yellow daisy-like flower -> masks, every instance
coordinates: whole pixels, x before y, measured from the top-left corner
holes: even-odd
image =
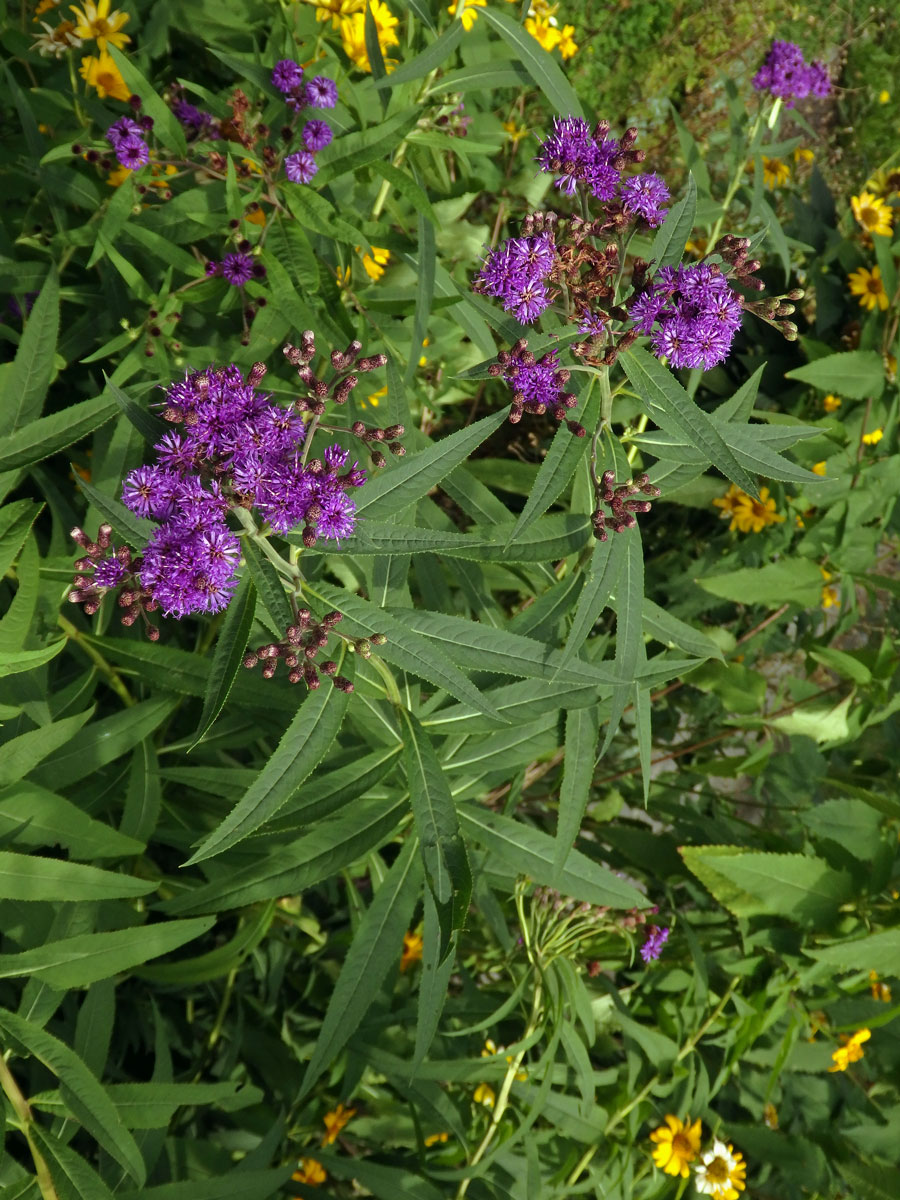
[[[858,223],[867,233],[888,236],[892,233],[892,216],[891,211],[883,200],[864,190],[860,196],[851,196],[851,205],[854,217]]]
[[[827,609],[840,606],[840,592],[838,588],[830,582],[833,578],[833,574],[820,565],[820,571],[825,583],[822,592],[822,605],[823,609]],[[808,1040],[812,1041],[815,1034],[815,1027],[814,1029],[813,1036]]]
[[[70,49],[76,48],[81,45],[81,40],[77,35],[74,23],[64,19],[58,26],[54,27],[45,22],[39,22],[44,32],[38,36],[32,47],[45,57],[53,56],[59,58]]]
[[[713,499],[713,504],[723,510],[721,514],[722,519],[730,518],[729,531],[737,530],[743,533],[758,533],[768,525],[784,522],[784,516],[776,512],[775,499],[771,498],[768,488],[761,488],[759,500],[755,500],[732,483],[724,497]]]
[[[813,151],[807,148],[798,147],[794,150],[793,155],[795,163],[810,163],[814,161],[815,156]]]
[[[365,12],[355,12],[348,17],[343,17],[340,22],[340,30],[343,48],[348,57],[359,69],[370,73],[372,69],[365,42]],[[385,56],[385,49],[400,44],[395,29],[399,22],[385,3],[380,0],[370,0],[370,7],[375,23],[379,46],[384,57],[386,71],[391,71],[396,63]]]
[[[545,51],[552,51],[562,40],[562,35],[559,29],[552,23],[550,17],[528,17],[525,22],[525,30],[533,36]]]
[[[703,1155],[701,1162],[695,1170],[694,1182],[698,1192],[712,1196],[714,1200],[738,1200],[739,1192],[746,1188],[746,1165],[741,1154],[734,1151],[733,1146],[716,1139],[712,1148]]]
[[[365,0],[306,0],[307,3],[315,4],[317,21],[322,22],[330,20],[334,29],[339,30],[342,19],[355,13],[364,12],[365,8]]]
[[[420,934],[411,931],[404,934],[402,955],[400,965],[400,971],[405,972],[409,967],[422,960],[424,941]]]
[[[449,1138],[448,1132],[443,1131],[426,1136],[423,1140],[425,1147],[430,1147],[437,1144],[444,1144],[448,1142]]]
[[[130,20],[129,14],[118,11],[110,12],[110,0],[100,0],[98,5],[89,0],[85,0],[83,8],[72,5],[69,10],[77,17],[76,33],[84,40],[96,39],[99,51],[105,51],[108,42],[120,49],[131,40],[129,36],[121,32],[122,27]]]
[[[882,311],[887,309],[889,301],[882,279],[880,268],[876,266],[870,271],[865,268],[861,268],[849,275],[848,280],[851,294],[858,296],[860,305],[869,311],[873,311],[877,305]]]
[[[102,50],[98,57],[90,56],[81,59],[80,73],[88,85],[96,88],[100,100],[110,96],[116,99],[127,102],[131,94],[119,70],[108,51]]]
[[[842,405],[842,400],[837,396],[833,394],[827,394],[823,399],[823,408],[826,413],[835,413]]]
[[[883,105],[888,103],[891,97],[891,93],[887,89],[883,89],[879,94],[879,103]]]
[[[873,970],[869,972],[870,989],[873,999],[886,1003],[890,1003],[892,999],[892,994],[890,986],[880,981],[877,972]]]
[[[326,1129],[321,1145],[325,1146],[333,1144],[342,1130],[356,1114],[356,1109],[344,1107],[343,1103],[338,1103],[336,1109],[326,1114],[323,1119]]]
[[[108,186],[118,187],[132,174],[132,170],[124,166],[119,166],[111,171],[106,181]]]
[[[312,1186],[317,1186],[327,1181],[327,1173],[322,1165],[317,1160],[310,1158],[301,1158],[299,1162],[299,1169],[292,1176],[292,1181]]]
[[[770,190],[782,185],[790,179],[790,168],[781,158],[772,158],[762,155],[762,161],[764,186]]]
[[[564,25],[562,29],[559,44],[559,50],[563,60],[567,60],[574,56],[578,50],[578,46],[575,42],[573,36],[575,31],[573,26],[569,25]]]
[[[494,1090],[487,1083],[480,1083],[475,1090],[473,1097],[474,1102],[489,1108],[493,1108],[496,1098]]]
[[[845,1043],[831,1054],[835,1065],[829,1068],[829,1072],[836,1072],[845,1071],[851,1063],[861,1060],[865,1056],[861,1045],[871,1038],[871,1033],[869,1029],[863,1028],[849,1037],[841,1034],[841,1040]]]
[[[373,407],[378,407],[381,401],[388,393],[388,389],[386,385],[368,396],[367,399],[361,402],[363,407],[370,405]]]
[[[33,20],[36,21],[38,17],[48,10],[55,8],[60,4],[61,0],[40,0],[35,9]]]
[[[664,1117],[665,1124],[652,1131],[649,1139],[656,1144],[652,1154],[655,1165],[667,1174],[687,1178],[689,1174],[689,1164],[695,1160],[699,1152],[701,1136],[701,1122],[699,1118],[691,1125],[689,1115],[683,1122],[670,1113]]]
[[[861,440],[863,444],[871,446],[877,445],[882,439],[884,435],[884,432],[882,428],[878,428],[868,433],[863,435]]]
[[[372,253],[362,255],[362,264],[367,274],[374,282],[384,275],[386,267],[390,259],[390,253],[389,249],[372,246]]]
[[[447,10],[450,15],[456,17],[458,13],[464,30],[469,32],[477,19],[477,8],[487,6],[487,0],[456,0]]]
[[[825,460],[815,463],[812,467],[812,472],[819,476],[824,477],[827,471],[827,464]]]
[[[511,119],[503,123],[502,127],[504,131],[509,137],[513,144],[516,149],[521,140],[528,136],[529,131],[527,126],[517,126],[515,120]]]

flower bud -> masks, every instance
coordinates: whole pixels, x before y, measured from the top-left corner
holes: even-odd
[[[388,360],[385,353],[378,354],[359,359],[356,365],[356,369],[360,372],[368,372],[386,365]]]

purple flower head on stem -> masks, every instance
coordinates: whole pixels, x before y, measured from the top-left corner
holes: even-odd
[[[741,298],[732,288],[728,280],[716,267],[705,262],[661,269],[651,282],[651,286],[629,303],[629,312],[638,333],[651,336],[652,350],[657,357],[666,358],[673,368],[701,368],[707,371],[727,359],[735,335],[741,324],[743,309]]]
[[[316,76],[306,84],[306,101],[310,106],[318,108],[335,108],[338,97],[338,89],[333,80],[325,77]]]
[[[110,588],[116,587],[128,576],[128,571],[115,556],[115,547],[110,546],[108,556],[96,564],[93,576],[93,582],[97,587]]]
[[[142,137],[144,133],[143,127],[136,121],[127,116],[122,116],[107,129],[106,138],[115,149],[121,139],[132,135]]]
[[[611,200],[614,196],[620,180],[620,168],[616,165],[621,149],[619,141],[591,131],[587,122],[579,117],[554,118],[554,131],[542,145],[537,160],[542,171],[558,175],[555,186],[568,195],[574,195],[578,183],[583,184],[594,197],[601,200]]]
[[[477,289],[499,300],[505,310],[513,313],[522,324],[533,322],[550,305],[551,299],[545,281],[555,265],[555,246],[550,232],[544,232],[536,235],[510,239],[489,253],[476,280]]]
[[[802,100],[811,95],[820,98],[827,96],[831,89],[831,82],[824,64],[818,61],[809,64],[805,60],[802,50],[794,43],[781,40],[775,40],[762,66],[752,80],[753,86],[757,91],[768,91],[774,96],[783,100],[787,108],[793,107],[796,100]]]
[[[119,163],[130,170],[137,170],[149,161],[149,148],[140,136],[130,134],[119,139],[114,148]]]
[[[302,134],[303,140],[307,149],[312,152],[317,152],[328,146],[333,139],[333,133],[331,128],[324,120],[314,119],[305,124]]]
[[[301,85],[303,78],[303,69],[293,60],[285,59],[276,63],[272,72],[272,82],[275,87],[284,94],[288,94]]]
[[[666,206],[670,198],[669,190],[663,180],[657,174],[650,173],[633,176],[623,183],[620,194],[625,212],[641,218],[652,228],[658,228],[664,221],[666,214]]]
[[[248,282],[253,273],[253,260],[250,255],[234,252],[226,255],[221,264],[221,274],[233,286],[242,286]]]
[[[308,184],[318,171],[318,167],[312,154],[308,151],[295,151],[284,159],[285,174],[290,182]]]
[[[655,925],[650,925],[647,930],[647,936],[640,950],[640,955],[645,965],[653,960],[658,959],[669,936],[669,929],[665,927],[659,927]]]

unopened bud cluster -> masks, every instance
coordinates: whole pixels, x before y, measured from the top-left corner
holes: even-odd
[[[274,678],[279,660],[287,667],[289,683],[295,684],[303,681],[311,691],[321,686],[320,672],[326,676],[338,690],[349,693],[354,690],[351,681],[337,674],[338,664],[331,659],[316,664],[315,659],[324,650],[335,627],[342,619],[342,614],[336,611],[328,613],[318,622],[308,608],[299,608],[296,614],[295,621],[286,627],[284,640],[265,644],[247,652],[243,660],[244,668],[251,669],[263,662],[262,674],[265,679]]]
[[[644,473],[622,484],[616,485],[614,471],[607,470],[594,485],[596,508],[591,515],[593,535],[599,541],[608,541],[608,530],[620,533],[635,526],[637,522],[636,514],[649,512],[651,508],[651,499],[634,499],[639,496],[654,498],[660,496],[660,489],[651,483]]]
[[[67,599],[72,603],[81,604],[86,615],[92,616],[98,611],[105,596],[112,591],[116,591],[121,623],[131,627],[139,617],[143,620],[147,636],[152,642],[159,639],[159,629],[148,620],[146,614],[157,609],[158,605],[152,594],[141,586],[138,576],[142,565],[142,558],[133,556],[129,546],[117,548],[112,544],[112,526],[105,524],[99,527],[97,538],[93,540],[77,525],[71,531],[70,536],[84,551],[84,556],[74,561],[75,575]]]
[[[518,423],[525,412],[537,415],[548,413],[557,421],[565,420],[568,411],[576,406],[577,398],[574,393],[563,391],[571,373],[567,370],[560,368],[557,351],[551,350],[538,357],[528,349],[527,339],[522,338],[509,350],[498,353],[498,361],[487,368],[493,377],[502,376],[513,390],[513,400],[508,419],[513,424]],[[566,424],[572,433],[581,438],[586,434],[584,428],[577,422],[567,419]]]

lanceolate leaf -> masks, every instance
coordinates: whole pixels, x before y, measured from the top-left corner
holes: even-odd
[[[452,22],[444,32],[422,52],[384,78],[373,83],[376,88],[391,88],[403,83],[423,78],[436,67],[444,63],[451,55],[460,41],[463,33],[462,21],[457,20]]]
[[[186,865],[191,865],[222,853],[251,834],[275,814],[312,772],[329,749],[341,726],[348,701],[347,693],[334,687],[329,679],[316,690],[311,692],[299,706],[296,714],[276,749],[242,799],[212,834],[208,836]]]
[[[556,62],[523,27],[506,12],[496,8],[486,8],[483,15],[488,22],[493,25],[503,39],[514,51],[518,59],[544,94],[551,106],[562,116],[584,117],[583,109],[562,70]]]
[[[79,480],[79,486],[94,506],[112,527],[116,533],[128,543],[132,550],[139,550],[143,548],[156,527],[151,521],[138,517],[117,500],[96,488],[86,480]]]
[[[64,1098],[78,1120],[139,1185],[144,1183],[146,1174],[142,1157],[134,1139],[122,1122],[112,1101],[97,1079],[78,1055],[62,1042],[38,1026],[14,1013],[0,1009],[0,1029],[13,1038],[57,1076],[65,1092]]]
[[[33,421],[14,432],[0,438],[0,471],[29,466],[70,445],[102,425],[117,411],[117,404],[112,396],[106,394],[70,406],[61,411]]]
[[[625,554],[621,572],[616,585],[616,644],[615,663],[618,676],[625,681],[617,684],[613,692],[612,701],[602,753],[606,751],[617,729],[638,674],[639,655],[642,649],[642,607],[644,596],[644,559],[639,525],[635,526],[618,536],[625,542]]]
[[[216,650],[211,663],[209,683],[199,724],[195,736],[195,746],[201,741],[224,707],[247,650],[247,644],[255,613],[256,601],[256,591],[251,577],[248,573],[243,576],[227,610],[217,641]]]
[[[456,936],[452,938],[449,954],[443,951],[440,923],[436,903],[430,891],[426,891],[423,900],[424,913],[423,950],[417,1012],[415,1047],[413,1057],[412,1074],[425,1057],[433,1041],[447,997],[449,980],[455,964]]]
[[[686,243],[693,229],[697,205],[697,188],[693,173],[689,171],[687,187],[684,197],[672,207],[655,236],[649,256],[653,272],[661,267],[674,265],[680,263],[684,254]]]
[[[398,963],[400,949],[417,901],[422,879],[422,869],[415,838],[408,838],[356,930],[336,984],[302,1084],[300,1095],[305,1095],[359,1027],[389,970]]]
[[[560,665],[564,666],[578,653],[608,603],[617,585],[627,550],[624,535],[612,533],[605,542],[597,541],[594,547],[587,580],[580,595],[566,643],[560,657]]]
[[[59,324],[59,282],[55,268],[52,264],[40,293],[27,319],[12,368],[6,373],[0,410],[3,415],[1,427],[9,434],[33,422],[39,417],[52,374]]]
[[[47,857],[0,851],[0,899],[32,901],[88,901],[142,896],[157,890],[155,881],[140,879],[121,873]]]
[[[562,872],[579,832],[589,798],[598,746],[599,712],[595,706],[567,711],[564,738],[565,753],[563,777],[560,789],[556,839],[553,867],[557,874]]]
[[[403,716],[408,732],[405,750],[405,763],[411,801],[427,883],[435,904],[441,932],[440,961],[445,958],[449,950],[452,935],[465,921],[472,889],[472,877],[465,845],[461,836],[455,806],[448,784],[427,734],[414,716],[404,709]]]

